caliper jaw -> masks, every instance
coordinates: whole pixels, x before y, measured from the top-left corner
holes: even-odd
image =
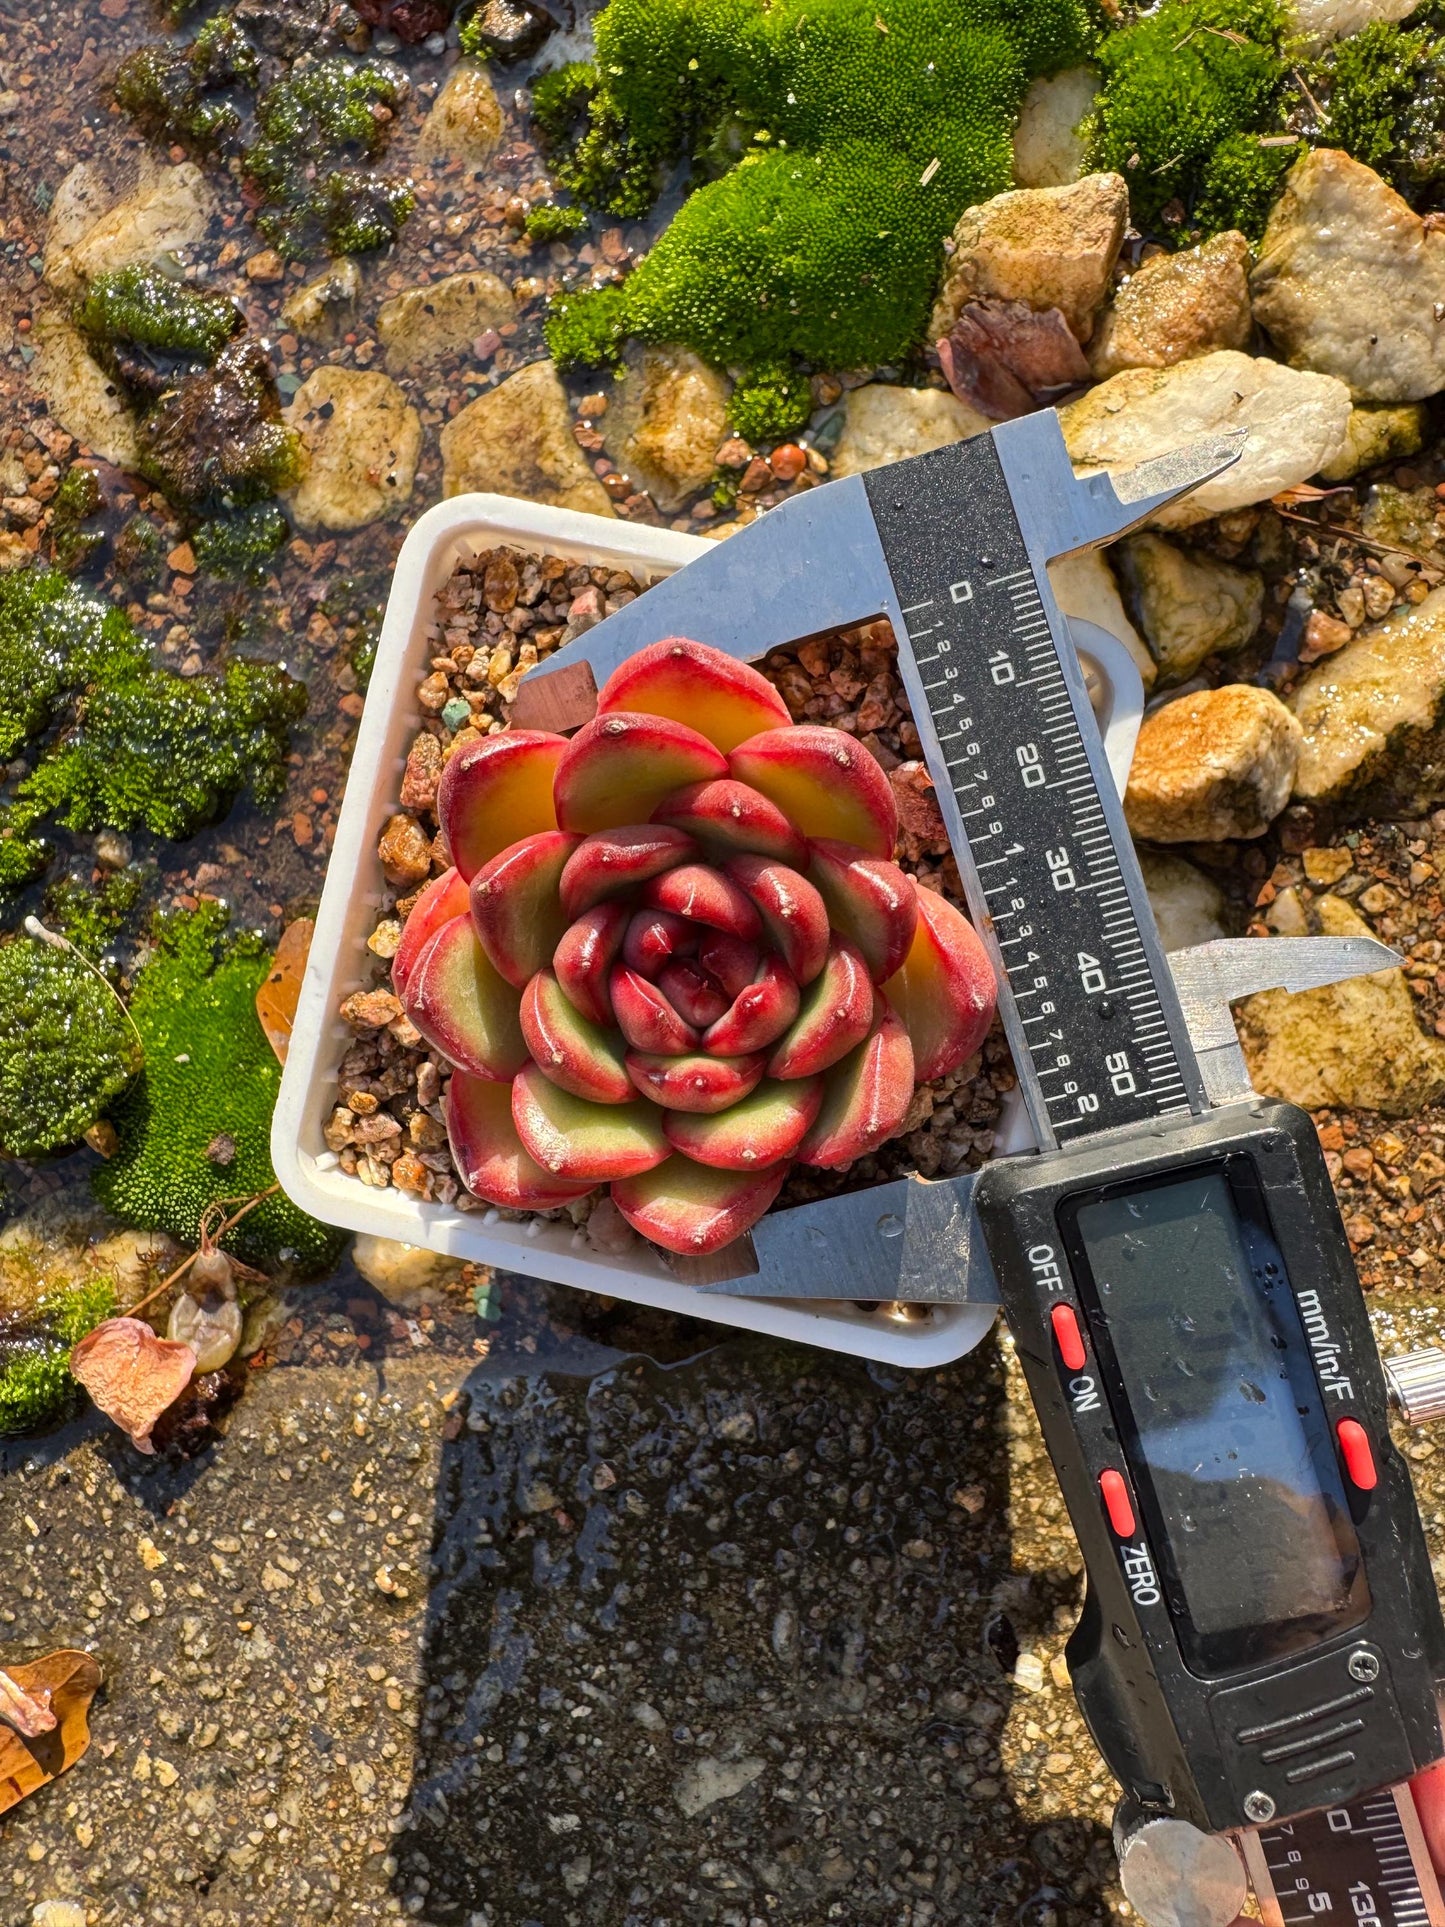
[[[936,1181],[912,1176],[764,1216],[751,1234],[718,1254],[700,1288],[724,1296],[846,1301],[997,1305],[1000,1296],[972,1200],[976,1173]],[[1230,1008],[1236,1000],[1270,989],[1300,992],[1399,966],[1399,953],[1367,936],[1258,939],[1223,939],[1170,953],[1168,959],[1212,1106],[1254,1096]],[[718,1276],[717,1263],[733,1266],[732,1275]]]

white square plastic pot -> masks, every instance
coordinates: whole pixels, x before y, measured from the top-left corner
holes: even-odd
[[[340,816],[273,1123],[272,1154],[278,1178],[292,1201],[322,1221],[524,1274],[898,1365],[932,1367],[964,1354],[987,1333],[994,1314],[987,1307],[938,1307],[920,1321],[901,1324],[852,1305],[713,1297],[677,1280],[661,1253],[640,1241],[622,1258],[597,1253],[569,1222],[505,1222],[496,1211],[463,1212],[391,1189],[373,1189],[343,1172],[324,1142],[323,1126],[337,1099],[337,1068],[353,1037],[337,1013],[344,998],[372,981],[375,961],[365,944],[383,909],[386,890],[375,851],[382,826],[396,809],[407,752],[424,719],[415,696],[434,652],[434,597],[461,558],[500,544],[653,576],[669,573],[708,549],[704,539],[485,493],[455,497],[431,509],[413,526],[398,559]],[[1117,781],[1126,774],[1142,710],[1140,675],[1123,644],[1091,627],[1084,641],[1098,711]],[[1022,1151],[1032,1143],[1023,1109],[1015,1101],[1001,1121],[999,1148]]]

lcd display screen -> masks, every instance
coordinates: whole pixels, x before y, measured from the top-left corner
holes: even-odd
[[[1259,1200],[1217,1166],[1065,1206],[1066,1229],[1101,1361],[1113,1364],[1125,1446],[1187,1665],[1202,1675],[1216,1675],[1287,1655],[1364,1619],[1370,1600],[1334,1446],[1296,1304]]]

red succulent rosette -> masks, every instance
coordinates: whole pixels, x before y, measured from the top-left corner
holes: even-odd
[[[670,638],[631,657],[603,687],[596,717],[572,737],[506,730],[459,749],[444,769],[437,805],[455,867],[429,885],[415,904],[393,963],[394,986],[416,1028],[453,1066],[445,1110],[461,1181],[478,1197],[501,1208],[543,1210],[569,1203],[603,1184],[635,1230],[673,1253],[708,1254],[744,1232],[771,1206],[793,1162],[838,1169],[873,1151],[901,1128],[916,1086],[955,1071],[979,1047],[995,1011],[994,973],[972,925],[939,895],[918,888],[892,860],[898,821],[893,793],[881,766],[857,740],[834,728],[794,724],[774,687],[753,668],[698,642]]]

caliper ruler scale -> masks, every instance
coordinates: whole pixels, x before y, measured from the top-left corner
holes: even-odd
[[[993,953],[1004,1021],[1039,1151],[951,1180],[906,1179],[769,1216],[726,1257],[737,1275],[715,1288],[735,1294],[1004,1304],[1089,1572],[1089,1595],[1068,1655],[1086,1721],[1144,1824],[1123,1845],[1123,1870],[1168,1866],[1173,1842],[1277,1821],[1313,1841],[1311,1813],[1343,1815],[1357,1873],[1382,1835],[1360,1805],[1440,1756],[1434,1680],[1445,1673],[1445,1638],[1406,1469],[1387,1439],[1384,1381],[1312,1124],[1302,1113],[1252,1096],[1228,1004],[1264,987],[1306,988],[1397,961],[1373,940],[1223,944],[1165,959],[1074,647],[1047,580],[1049,560],[1113,538],[1238,457],[1239,438],[1180,452],[1120,478],[1074,478],[1055,416],[1048,412],[792,500],[611,618],[522,684],[513,721],[556,728],[586,720],[604,677],[633,651],[671,634],[690,634],[742,657],[882,616],[894,627],[899,666],[976,925]],[[1416,1854],[1413,1902],[1396,1879],[1376,1917],[1410,1927],[1409,1906],[1439,1904]],[[1252,1867],[1268,1906],[1277,1873],[1253,1851]],[[1333,1832],[1309,1848],[1323,1863]]]

